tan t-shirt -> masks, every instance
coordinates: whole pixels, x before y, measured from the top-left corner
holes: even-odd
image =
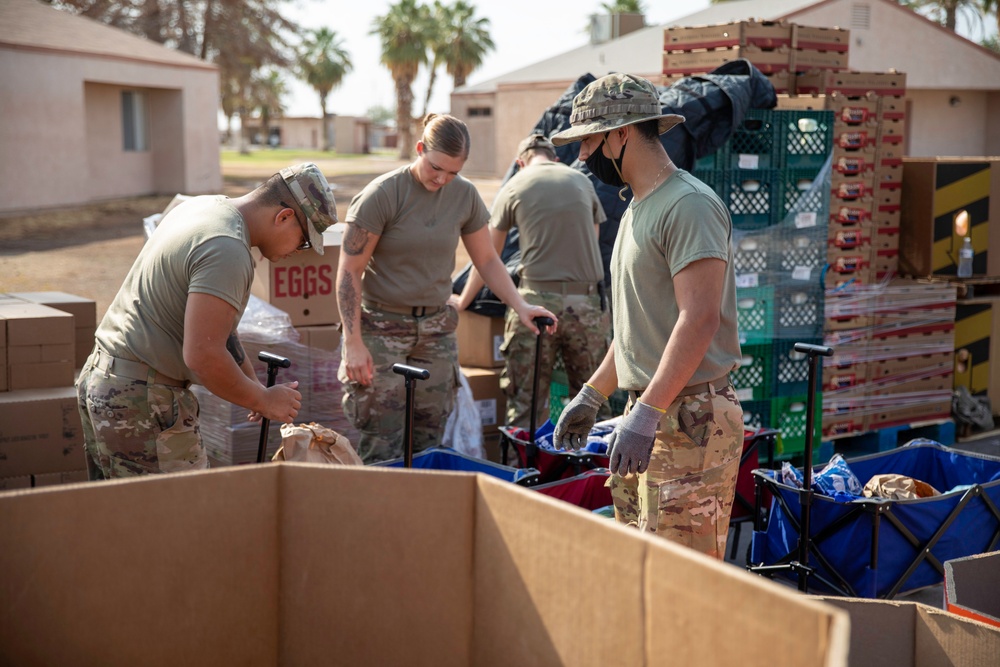
[[[346,218],[347,222],[380,236],[362,280],[364,297],[390,306],[403,307],[421,306],[438,307],[444,304],[451,293],[451,275],[454,269],[454,258],[460,236],[474,232],[486,225],[489,213],[474,185],[459,175],[436,192],[430,192],[421,185],[411,173],[408,165],[381,176],[370,183],[352,200]]]
[[[713,191],[686,171],[678,170],[640,203],[631,202],[622,217],[611,260],[616,369],[620,388],[628,390],[645,390],[656,370],[679,315],[674,290],[673,276],[694,261],[709,258],[721,259],[727,263],[720,312],[720,326],[699,366],[688,385],[710,381],[725,375],[738,366],[741,356],[738,338],[731,218],[725,206]]]
[[[594,283],[603,280],[603,266],[594,225],[605,222],[606,216],[590,180],[581,172],[557,162],[539,162],[522,169],[501,188],[494,202],[490,226],[507,233],[515,225],[519,230],[518,242],[521,254],[519,273],[522,278],[531,280]]]
[[[180,380],[199,381],[183,361],[184,316],[189,293],[203,293],[218,297],[237,310],[231,330],[235,331],[249,298],[254,272],[254,263],[250,251],[249,229],[237,209],[224,196],[199,196],[183,203],[166,215],[142,249],[98,329],[96,339],[112,356],[144,362],[164,375]]]

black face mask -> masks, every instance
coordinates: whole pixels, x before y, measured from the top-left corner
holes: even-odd
[[[622,145],[620,157],[616,160],[603,155],[603,146],[607,141],[608,132],[606,133],[600,146],[586,159],[585,163],[590,171],[601,181],[614,187],[622,187],[623,192],[627,186],[620,175],[626,143]],[[624,201],[623,193],[619,192],[619,196]]]

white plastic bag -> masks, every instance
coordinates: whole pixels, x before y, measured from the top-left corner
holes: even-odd
[[[442,446],[450,447],[463,454],[480,458],[486,458],[482,440],[482,426],[480,413],[476,405],[468,382],[464,374],[459,373],[460,384],[457,388],[455,406],[446,423]]]

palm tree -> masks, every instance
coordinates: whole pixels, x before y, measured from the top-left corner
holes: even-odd
[[[443,4],[439,0],[435,0],[429,15],[430,20],[427,29],[428,49],[430,53],[429,78],[421,116],[427,116],[429,103],[436,80],[438,67],[444,60],[444,51],[447,46],[448,26],[452,22],[451,8]]]
[[[260,115],[262,129],[265,143],[270,144],[270,121],[273,116],[280,116],[284,110],[282,98],[287,92],[287,87],[281,75],[277,70],[272,69],[265,72],[255,73],[251,79],[251,88],[250,95]]]
[[[457,0],[448,11],[450,19],[446,29],[446,36],[442,55],[448,74],[453,77],[453,88],[458,88],[464,85],[467,77],[481,65],[486,54],[496,47],[489,34],[489,18],[475,18],[475,8],[463,0]]]
[[[331,91],[340,84],[345,76],[354,68],[342,41],[333,30],[324,27],[310,31],[301,45],[297,60],[301,76],[319,95],[323,121],[324,143],[324,151],[332,150],[327,103],[327,99]]]
[[[609,14],[624,13],[644,14],[645,10],[641,0],[616,0],[612,3],[602,3],[602,6]]]
[[[982,20],[984,9],[991,0],[899,0],[899,4],[925,15],[932,20],[952,31],[956,30],[958,14],[963,11],[972,16]]]
[[[399,133],[399,158],[405,160],[411,158],[413,93],[412,85],[421,65],[427,62],[429,12],[426,6],[416,5],[416,0],[401,0],[390,6],[385,16],[375,16],[370,34],[379,36],[381,44],[381,63],[389,69],[395,84],[397,103],[396,107],[397,129]]]

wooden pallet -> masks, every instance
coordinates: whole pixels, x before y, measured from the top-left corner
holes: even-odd
[[[914,438],[926,438],[948,446],[955,444],[956,425],[951,418],[924,422],[918,422],[881,428],[877,430],[822,442],[814,457],[816,463],[827,461],[837,452],[848,459],[854,457],[884,452],[905,444]]]

